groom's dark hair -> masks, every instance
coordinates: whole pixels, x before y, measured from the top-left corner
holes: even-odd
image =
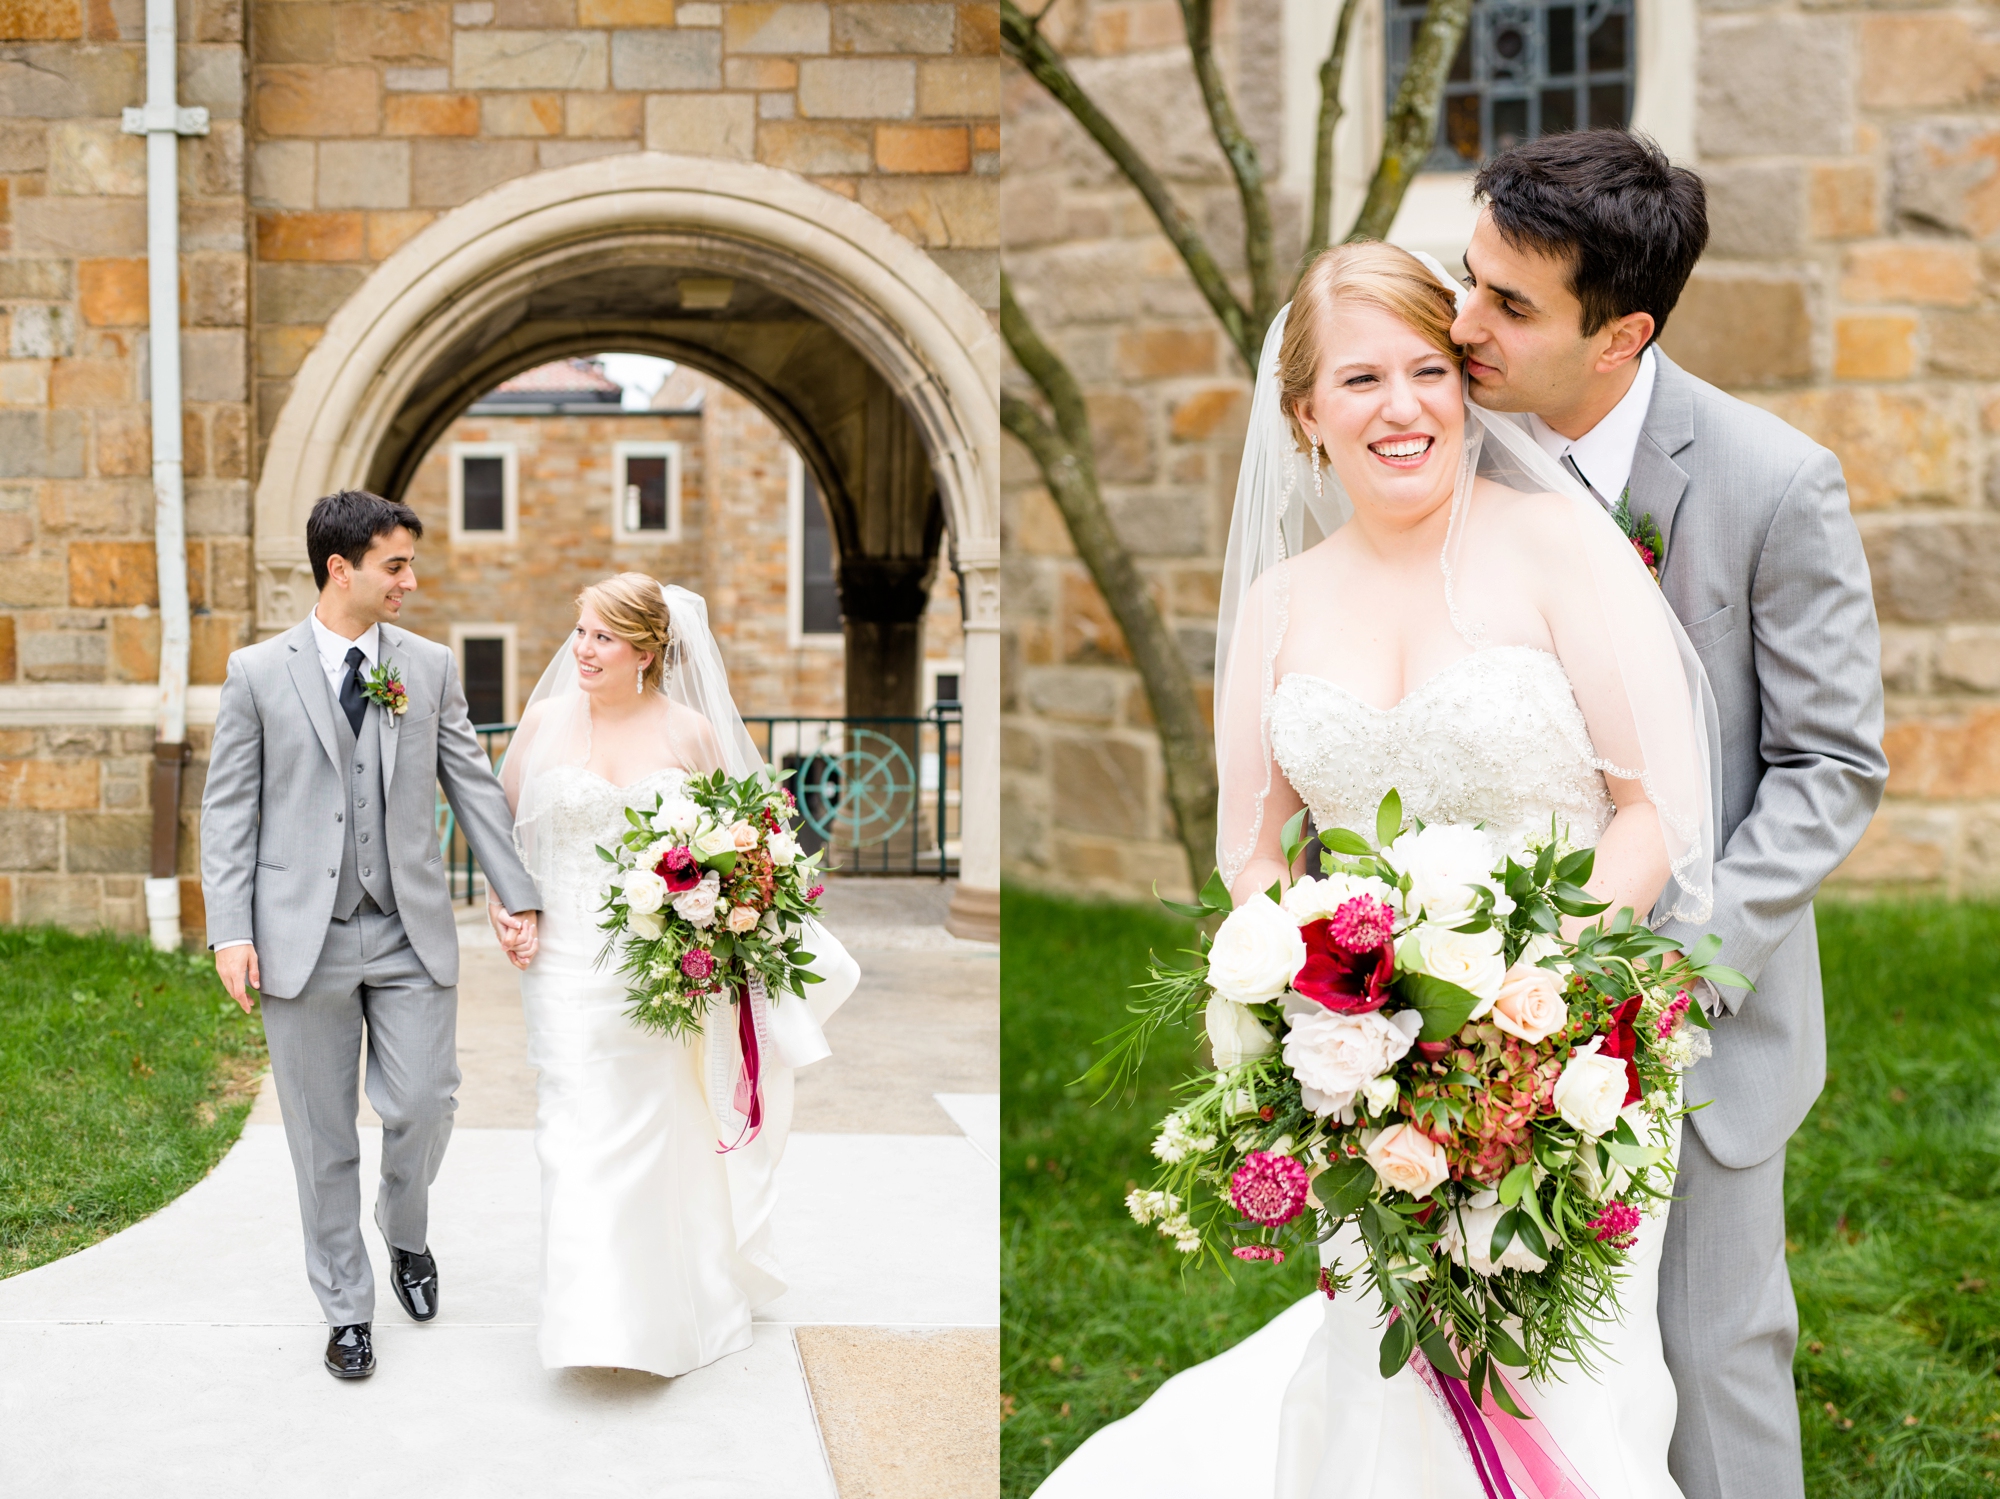
[[[310,513],[306,529],[307,549],[317,588],[324,590],[329,577],[328,562],[333,555],[344,556],[351,565],[359,568],[376,537],[386,535],[401,526],[417,538],[423,535],[423,522],[411,507],[361,490],[343,490],[318,499]]]
[[[1581,304],[1582,333],[1588,337],[1614,319],[1642,311],[1652,315],[1657,339],[1708,239],[1705,188],[1696,172],[1674,166],[1653,141],[1622,129],[1603,128],[1538,137],[1506,150],[1487,163],[1475,177],[1474,197],[1484,202],[1500,235],[1510,246],[1568,262],[1571,290]]]

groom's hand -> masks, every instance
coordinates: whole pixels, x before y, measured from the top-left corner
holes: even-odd
[[[248,1014],[252,1012],[254,1004],[250,991],[260,987],[259,965],[254,945],[240,944],[217,951],[215,955],[217,972],[231,998]]]

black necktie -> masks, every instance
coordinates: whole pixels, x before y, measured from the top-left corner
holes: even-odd
[[[352,732],[358,736],[364,718],[367,702],[361,674],[365,658],[361,649],[356,645],[347,652],[345,660],[349,670],[341,688],[339,700],[350,724]]]
[[[1609,504],[1584,475],[1570,453],[1565,453],[1561,461],[1569,471],[1600,504],[1609,508]]]

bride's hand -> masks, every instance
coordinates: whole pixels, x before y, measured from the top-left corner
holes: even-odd
[[[503,951],[516,969],[525,969],[531,960],[536,946],[534,912],[517,917],[506,911],[489,892],[487,906],[489,921]]]

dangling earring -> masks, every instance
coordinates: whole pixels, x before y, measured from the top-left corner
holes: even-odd
[[[635,694],[642,694],[644,689],[644,666],[635,668]]]
[[[1323,502],[1324,498],[1324,490],[1321,463],[1321,449],[1320,440],[1315,433],[1311,439],[1311,458],[1312,474],[1316,497]]]

